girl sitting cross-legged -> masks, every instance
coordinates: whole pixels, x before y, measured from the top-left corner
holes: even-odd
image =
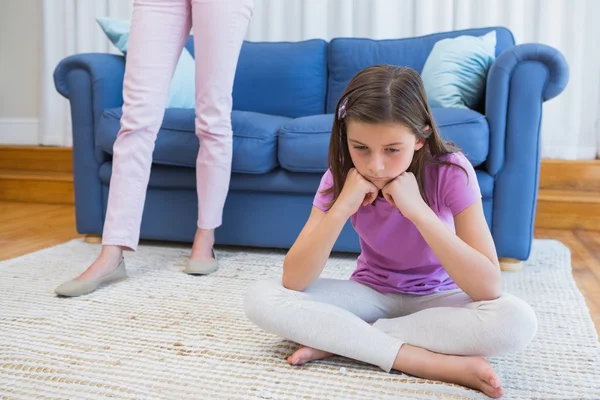
[[[433,119],[420,76],[411,68],[380,65],[364,69],[353,78],[337,105],[329,151],[329,168],[323,176],[307,222],[285,258],[282,279],[255,282],[246,293],[245,311],[248,318],[260,328],[301,345],[288,359],[289,364],[298,365],[335,354],[375,365],[388,372],[393,369],[418,377],[458,384],[479,390],[492,398],[503,396],[501,380],[485,357],[522,351],[537,333],[537,319],[530,306],[518,298],[501,291],[501,273],[494,243],[483,212],[480,190],[474,168],[456,146],[442,140]],[[355,270],[349,280],[319,278],[338,236],[349,218],[360,239],[361,250]]]

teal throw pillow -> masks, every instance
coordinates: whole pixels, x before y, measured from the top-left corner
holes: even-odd
[[[429,106],[434,107],[457,108],[475,108],[482,98],[485,88],[488,69],[495,60],[496,32],[492,31],[480,37],[465,35],[454,38],[442,39],[435,44],[425,64],[421,74],[427,95]]]
[[[194,59],[188,51],[184,47],[177,64],[171,82],[168,97],[167,108],[195,108],[195,63]],[[130,22],[126,20],[121,20],[109,18],[98,18],[97,21],[103,31],[115,47],[126,56],[128,48],[128,44],[130,28]]]

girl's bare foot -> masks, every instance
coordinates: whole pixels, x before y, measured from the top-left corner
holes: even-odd
[[[290,364],[297,365],[301,365],[305,363],[310,361],[322,359],[332,356],[334,354],[325,351],[319,350],[306,346],[300,345],[298,349],[292,355],[287,358],[287,360]],[[370,325],[374,325],[371,322]]]
[[[214,244],[215,240],[214,235],[214,230],[198,229],[196,233],[190,257],[190,259],[202,262],[209,262],[214,261],[213,253],[212,251]]]
[[[480,357],[468,357],[445,355],[428,351],[424,349],[404,344],[397,355],[393,368],[405,373],[422,378],[457,384],[481,391],[488,396],[494,398],[502,397],[503,393],[500,379],[488,361]]]
[[[119,265],[123,257],[123,249],[119,246],[103,246],[100,254],[94,262],[79,276],[75,279],[82,280],[93,280],[98,279],[114,271]]]
[[[288,363],[295,365],[302,365],[307,362],[326,358],[332,355],[332,353],[330,353],[301,345],[292,355],[287,358]]]

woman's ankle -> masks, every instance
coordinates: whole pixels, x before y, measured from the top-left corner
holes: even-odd
[[[197,231],[195,237],[197,238],[199,237],[205,239],[214,239],[214,229],[211,229],[197,228]]]
[[[111,261],[118,262],[123,258],[123,254],[124,250],[121,246],[103,245],[100,255],[99,254],[98,259],[103,259],[107,261]]]
[[[196,233],[192,247],[191,254],[191,258],[201,261],[209,261],[213,259],[213,249],[215,241],[213,229],[204,229],[198,228]]]

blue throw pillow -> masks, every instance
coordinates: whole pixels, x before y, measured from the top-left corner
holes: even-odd
[[[178,61],[170,86],[167,105],[168,108],[195,108],[195,63],[194,59],[188,51],[184,48]],[[130,28],[130,22],[126,20],[120,20],[109,18],[98,18],[97,22],[114,46],[122,52],[126,56],[127,52]]]
[[[495,59],[496,37],[496,32],[492,31],[481,37],[465,35],[454,38],[442,39],[435,44],[425,64],[421,74],[428,98],[428,102],[431,107],[462,108],[475,108],[480,101],[485,89],[487,74],[489,68]]]

